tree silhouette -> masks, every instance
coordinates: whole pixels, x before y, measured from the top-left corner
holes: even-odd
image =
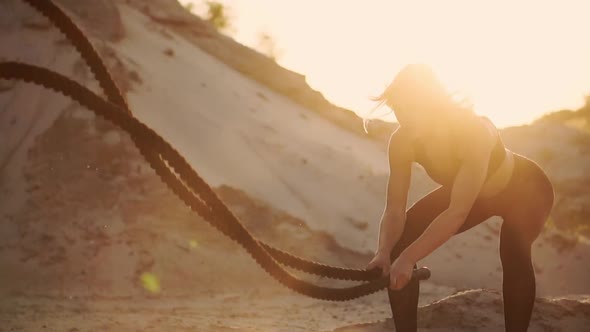
[[[192,12],[194,8],[194,3],[190,2],[185,4],[184,5],[185,9],[186,9],[190,12]]]
[[[207,4],[208,10],[206,20],[209,22],[219,30],[227,30],[230,26],[229,18],[226,11],[226,7],[222,3],[215,1],[206,1],[206,6]]]
[[[282,50],[277,47],[275,40],[271,37],[269,33],[263,31],[259,33],[258,38],[258,43],[257,48],[259,51],[275,61],[276,62],[280,58],[282,54]]]
[[[218,1],[211,0],[191,1],[189,2],[185,0],[183,5],[185,9],[192,13],[201,17],[215,27],[219,31],[227,34],[231,34],[234,32],[231,23],[232,19],[231,10],[228,10],[229,7]]]

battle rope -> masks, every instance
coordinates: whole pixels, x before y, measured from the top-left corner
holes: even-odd
[[[101,59],[92,45],[75,23],[61,10],[61,8],[52,2],[35,0],[24,0],[50,19],[54,24],[72,43],[85,60],[99,82],[101,87],[105,90],[109,100],[114,103],[126,109],[130,115],[131,114],[122,95]],[[337,279],[356,280],[373,280],[379,276],[379,270],[373,270],[369,273],[364,270],[345,269],[333,267],[305,260],[260,242],[268,250],[272,252],[273,257],[277,258],[286,265],[309,273],[313,273],[328,277]],[[181,178],[188,178],[192,186],[197,188],[203,184],[196,181],[190,181],[192,177],[190,165],[180,172]],[[170,173],[169,169],[162,162],[159,158],[149,158],[158,168],[157,173]],[[224,231],[224,234],[233,238],[231,235]],[[151,150],[146,151],[142,151],[142,154]]]
[[[128,132],[142,154],[156,172],[174,193],[193,210],[215,227],[244,247],[260,266],[282,284],[299,293],[318,299],[341,301],[367,295],[386,287],[389,283],[389,277],[380,277],[380,272],[377,268],[370,271],[338,268],[304,260],[255,239],[249,233],[213,191],[177,151],[152,130],[132,116],[121,94],[100,58],[84,34],[62,10],[51,1],[35,0],[24,0],[49,18],[72,42],[91,68],[110,101],[106,101],[81,85],[63,76],[43,68],[12,62],[0,64],[0,77],[20,79],[42,85],[68,96]],[[331,288],[317,286],[301,280],[284,270],[268,255],[270,253],[276,259],[287,265],[304,271],[334,278],[354,280],[373,280],[368,283],[348,288]],[[414,278],[427,279],[430,272],[426,269],[414,270]],[[169,165],[179,174],[183,183],[173,174],[160,157],[167,160]],[[199,198],[193,193],[199,193]]]

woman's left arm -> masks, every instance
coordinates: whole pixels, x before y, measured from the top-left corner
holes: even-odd
[[[443,244],[454,235],[464,222],[472,207],[485,181],[491,152],[494,143],[487,131],[484,128],[483,133],[479,130],[464,148],[464,159],[462,165],[457,174],[452,188],[449,207],[437,216],[426,229],[423,234],[404,250],[392,265],[390,272],[391,282],[390,289],[402,289],[407,283],[411,274],[411,270],[416,262],[428,255]]]

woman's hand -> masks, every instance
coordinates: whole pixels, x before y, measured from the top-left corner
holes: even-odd
[[[368,264],[366,268],[366,270],[370,270],[374,268],[375,267],[379,267],[382,271],[382,275],[384,276],[388,274],[389,272],[390,267],[391,263],[390,259],[389,254],[379,251],[377,251],[374,257]]]
[[[395,290],[401,289],[406,286],[411,279],[413,271],[414,262],[410,260],[403,254],[397,258],[391,266],[389,271],[390,281],[390,289]]]

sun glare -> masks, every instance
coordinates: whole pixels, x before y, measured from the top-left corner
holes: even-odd
[[[260,31],[267,31],[283,51],[279,64],[306,75],[309,84],[333,102],[363,114],[373,107],[368,97],[379,93],[401,67],[410,62],[425,62],[431,64],[450,89],[460,91],[474,102],[477,113],[488,116],[500,126],[528,123],[546,112],[567,108],[576,108],[582,105],[585,94],[590,93],[590,45],[587,41],[587,14],[590,10],[590,1],[500,1],[486,2],[462,0],[436,1],[401,1],[379,0],[351,1],[321,1],[227,0],[222,2],[232,9],[234,14],[235,38],[246,45],[255,46]]]

